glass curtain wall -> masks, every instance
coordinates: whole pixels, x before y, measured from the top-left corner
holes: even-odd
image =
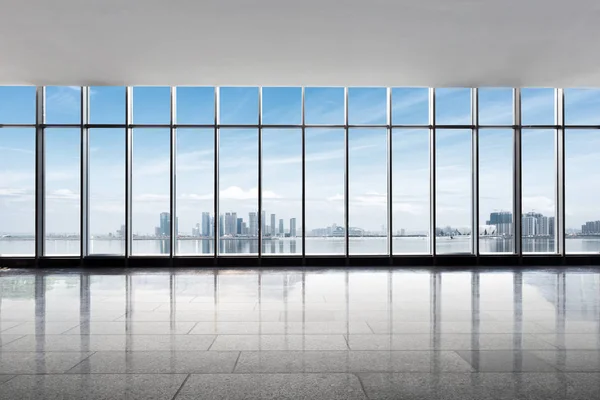
[[[600,215],[594,202],[598,167],[600,89],[506,88],[473,88],[215,87],[0,87],[0,256],[191,256],[212,257],[224,255],[279,256],[441,255],[560,254],[598,253],[600,249]]]

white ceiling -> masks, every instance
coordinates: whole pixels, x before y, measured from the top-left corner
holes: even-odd
[[[0,0],[0,84],[73,85],[267,85],[370,86],[600,86],[600,1],[594,0],[196,0]]]

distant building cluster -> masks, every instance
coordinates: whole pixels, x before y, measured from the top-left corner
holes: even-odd
[[[247,222],[235,212],[227,212],[224,214],[220,214],[218,220],[218,229],[220,237],[257,237],[259,233],[258,224],[258,212],[249,212]],[[297,233],[296,218],[290,218],[287,230],[283,218],[277,221],[275,213],[270,215],[270,224],[267,223],[266,212],[263,211],[261,217],[261,229],[263,237],[296,237]],[[192,229],[191,236],[196,237],[214,237],[215,219],[209,212],[202,212],[201,222],[196,224]],[[161,213],[161,222],[162,224],[163,218]]]
[[[584,235],[600,235],[600,221],[589,221],[582,225],[581,230],[581,234]]]
[[[345,228],[334,223],[333,225],[323,228],[319,228],[313,229],[309,232],[307,232],[307,236],[320,237],[345,237],[346,233]],[[350,227],[348,233],[349,236],[355,237],[364,236],[365,232],[362,228]]]
[[[555,233],[555,217],[547,217],[540,213],[531,212],[522,215],[522,237],[553,237]]]
[[[486,221],[486,225],[493,227],[491,232],[487,233],[492,235],[501,236],[511,236],[513,233],[513,216],[512,212],[504,211],[490,213],[490,220]]]

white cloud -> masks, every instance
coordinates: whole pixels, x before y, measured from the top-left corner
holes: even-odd
[[[46,199],[51,200],[79,200],[79,193],[73,191],[69,189],[56,189],[58,190],[48,191],[48,192],[46,196]]]
[[[330,202],[337,201],[342,201],[344,200],[344,196],[341,194],[336,194],[332,196],[326,198],[327,200],[328,201],[332,201]]]

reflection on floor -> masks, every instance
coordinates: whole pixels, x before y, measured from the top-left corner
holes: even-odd
[[[441,271],[429,270],[391,269],[222,270],[79,271],[21,270],[2,271],[0,277],[0,399],[246,399],[251,398],[360,399],[591,399],[600,397],[600,270],[547,270]]]

